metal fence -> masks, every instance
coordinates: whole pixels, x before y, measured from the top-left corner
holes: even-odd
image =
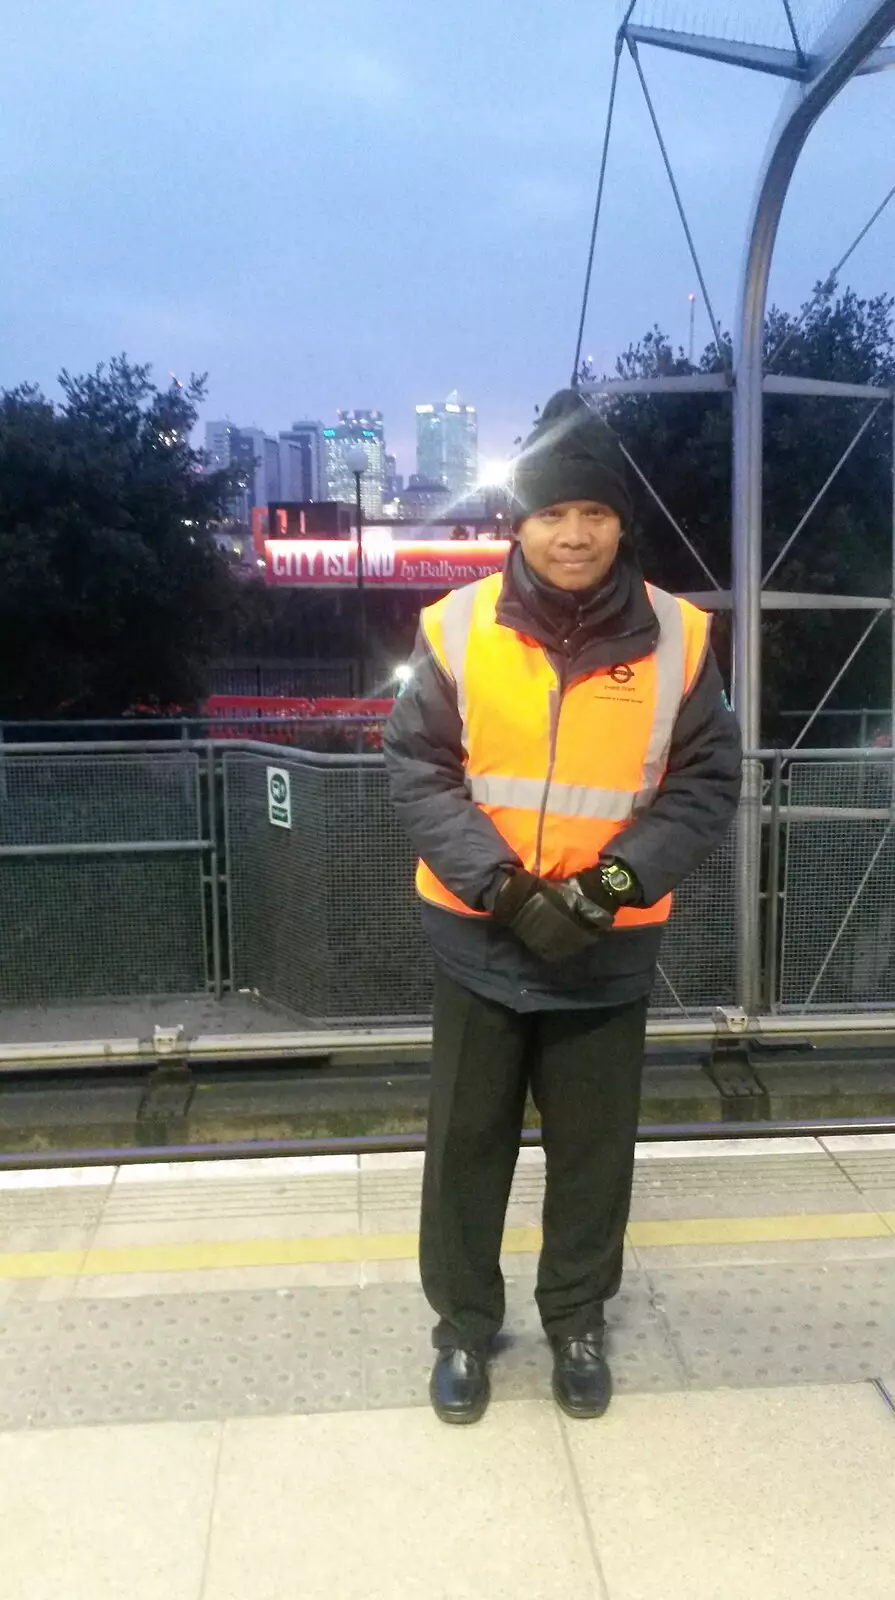
[[[226,751],[223,758],[232,969],[235,987],[254,989],[272,1001],[317,1020],[423,1016],[428,1011],[432,965],[420,929],[413,883],[413,859],[388,802],[385,770],[378,763],[320,766],[289,751],[277,757],[291,776],[292,829],[271,826],[268,819],[267,780],[268,755]]]
[[[204,886],[200,755],[194,751],[93,754],[77,753],[0,755],[0,1004],[32,1004],[162,994],[192,994],[214,985],[209,963],[211,900]]]
[[[378,757],[337,756],[257,743],[196,741],[183,744],[0,746],[0,1005],[248,991],[303,1022],[373,1022],[426,1017],[433,973],[413,891],[413,855],[391,812],[384,769]],[[822,758],[777,756],[762,762],[764,926],[760,953],[766,1010],[805,1014],[895,1007],[895,796],[891,753],[834,751]],[[735,845],[733,836],[678,892],[653,997],[654,1015],[689,1017],[734,1004],[736,998]],[[268,768],[286,768],[291,782],[291,827],[274,826],[268,811]]]
[[[209,675],[209,692],[213,694],[234,695],[279,696],[349,695],[355,692],[356,663],[351,660],[331,661],[283,659],[243,659],[213,662]]]
[[[252,988],[283,1006],[321,1020],[369,1021],[384,1017],[416,1018],[428,1012],[432,974],[431,956],[421,930],[413,882],[415,858],[389,806],[385,771],[379,765],[318,767],[290,751],[281,761],[291,776],[292,830],[270,827],[267,810],[267,755],[235,752],[223,756],[232,969],[236,988]],[[679,1013],[733,1002],[735,955],[732,915],[733,849],[729,841],[680,891],[667,935],[654,997],[654,1009]]]
[[[210,739],[251,740],[290,745],[301,749],[334,753],[364,753],[381,749],[385,713],[376,711],[352,712],[290,712],[272,714],[254,709],[215,710],[191,717],[142,715],[113,719],[0,722],[0,760],[4,746],[45,743],[48,739],[89,746],[98,742],[111,741],[140,745],[152,741],[170,742],[178,739],[185,748]]]
[[[895,1005],[895,793],[892,758],[883,761],[837,760],[826,763],[794,762],[789,776],[787,801],[790,815],[786,823],[779,1002],[783,1008],[841,1010],[870,1009]]]

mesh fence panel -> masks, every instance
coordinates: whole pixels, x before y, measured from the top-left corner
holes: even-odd
[[[206,975],[198,864],[195,858],[160,857],[120,859],[0,860],[0,896],[4,912],[0,928],[0,1004],[12,1005],[122,998],[144,995],[177,995],[204,992]]]
[[[830,764],[794,763],[791,772],[789,804],[841,809],[842,816],[790,820],[786,827],[785,891],[781,956],[780,1000],[785,1007],[830,1009],[895,1004],[895,813],[893,807],[893,769],[889,763],[854,760]]]
[[[731,830],[723,844],[675,893],[672,915],[663,940],[659,970],[651,999],[654,1012],[677,1015],[732,1004],[735,998],[736,952],[734,897],[735,836]]]
[[[265,757],[235,752],[224,755],[229,846],[230,909],[235,986],[258,989],[262,996],[314,1020],[425,1017],[430,1008],[432,963],[421,929],[413,883],[413,855],[392,814],[384,769],[313,769],[272,751],[272,764],[283,763],[292,773],[292,830],[272,826],[268,820]],[[659,978],[653,1002],[658,1009],[677,1013],[731,1002],[734,982],[734,925],[731,904],[733,849],[729,843],[682,888],[664,944],[662,963],[668,980]]]
[[[351,695],[354,679],[354,665],[347,661],[320,662],[282,661],[236,662],[214,663],[210,673],[210,690],[211,694],[258,696]]]
[[[0,845],[148,842],[198,838],[198,758],[189,752],[123,755],[81,754],[59,756],[29,755],[4,755],[0,750]]]
[[[129,997],[144,994],[187,994],[205,991],[207,975],[200,864],[196,856],[119,857],[0,858],[0,1005]],[[199,838],[198,760],[187,753],[174,756],[0,756],[0,841],[1,845],[131,843]]]
[[[272,826],[268,819],[265,757],[236,753],[224,755],[233,968],[235,987],[257,988],[264,997],[315,1020],[424,1016],[429,1010],[432,965],[421,933],[413,883],[413,854],[391,813],[384,768],[328,769],[290,763],[285,753],[275,752],[272,764],[282,763],[292,775],[292,830]]]

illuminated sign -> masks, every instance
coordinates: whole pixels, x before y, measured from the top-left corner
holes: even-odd
[[[442,591],[467,584],[502,570],[509,544],[505,539],[469,543],[460,541],[390,542],[377,541],[364,546],[364,580],[370,587],[401,589],[433,589]],[[357,543],[349,540],[278,539],[265,542],[267,579],[271,585],[315,588],[348,587],[357,585]]]

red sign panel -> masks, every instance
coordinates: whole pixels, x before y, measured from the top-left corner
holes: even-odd
[[[375,541],[364,545],[364,582],[377,588],[445,590],[467,584],[502,570],[510,541],[498,540],[477,542],[429,541],[416,543]],[[276,539],[266,541],[267,583],[279,586],[326,588],[357,585],[357,541],[335,540]]]

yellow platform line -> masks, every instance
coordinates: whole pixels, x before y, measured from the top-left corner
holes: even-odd
[[[0,1254],[0,1279],[42,1279],[317,1264],[415,1259],[418,1242],[416,1232],[339,1235],[138,1245],[103,1248]],[[772,1215],[756,1217],[673,1219],[630,1222],[627,1236],[631,1245],[645,1249],[670,1246],[888,1238],[895,1236],[895,1212]],[[542,1244],[540,1227],[509,1227],[504,1234],[503,1249],[508,1254],[535,1254]]]
[[[887,1224],[883,1213],[862,1212],[854,1213],[769,1215],[758,1217],[710,1218],[631,1222],[627,1236],[633,1246],[640,1248],[675,1245],[716,1244],[739,1244],[875,1238],[892,1236],[895,1229]]]

